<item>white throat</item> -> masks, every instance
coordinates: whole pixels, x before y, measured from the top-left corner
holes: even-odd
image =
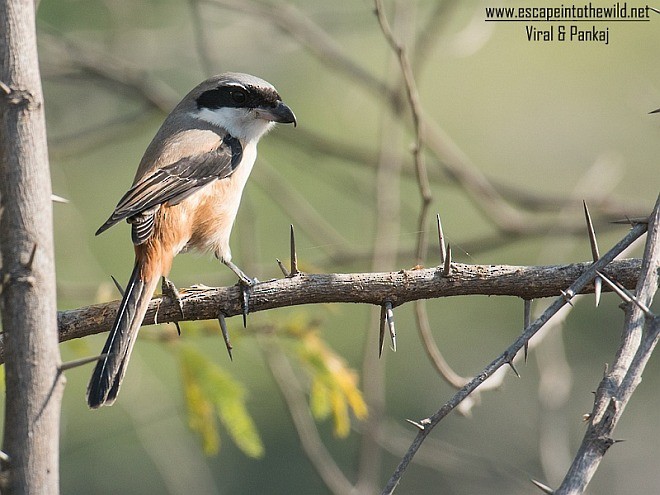
[[[226,129],[233,137],[244,140],[248,142],[257,141],[266,133],[274,127],[275,123],[256,117],[254,110],[250,109],[225,107],[217,109],[202,108],[196,111],[191,112],[192,116],[203,120],[216,126]]]

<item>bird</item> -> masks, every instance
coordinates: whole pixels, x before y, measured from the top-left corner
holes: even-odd
[[[161,278],[175,299],[179,294],[167,278],[175,255],[191,249],[212,253],[235,273],[243,287],[251,287],[255,282],[233,263],[229,241],[244,187],[256,160],[258,140],[278,123],[298,125],[294,113],[283,101],[273,85],[255,76],[231,72],[212,76],[192,89],[168,115],[143,155],[131,187],[121,199],[108,219],[97,231],[97,236],[123,219],[130,223],[135,255],[134,267],[123,293],[116,317],[87,389],[87,404],[92,409],[113,404],[117,397],[137,335],[152,296]]]

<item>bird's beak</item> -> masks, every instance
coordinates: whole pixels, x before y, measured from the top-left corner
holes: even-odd
[[[256,112],[258,117],[265,120],[280,123],[293,123],[295,128],[297,124],[296,118],[292,110],[287,105],[280,101],[278,101],[276,106],[272,107],[257,107]]]

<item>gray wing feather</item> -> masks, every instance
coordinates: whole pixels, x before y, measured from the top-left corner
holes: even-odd
[[[220,146],[208,153],[186,157],[162,168],[158,169],[135,184],[120,200],[111,216],[97,231],[96,235],[100,234],[119,221],[127,218],[133,225],[133,242],[139,245],[149,238],[153,230],[154,214],[163,203],[174,206],[209,183],[230,176],[239,164],[242,154],[242,148],[237,139],[227,135]]]

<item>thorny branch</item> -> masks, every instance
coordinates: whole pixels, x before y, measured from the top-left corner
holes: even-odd
[[[432,198],[427,171],[424,161],[423,149],[424,143],[424,123],[422,119],[422,110],[419,96],[411,64],[405,47],[396,39],[387,19],[383,7],[382,0],[375,0],[375,12],[383,34],[397,56],[403,78],[406,93],[411,112],[416,140],[412,151],[417,181],[422,202],[418,222],[418,232],[419,232],[416,257],[418,263],[422,263],[426,244],[426,219]]]
[[[649,220],[647,240],[643,259],[642,270],[636,289],[636,296],[632,295],[625,297],[634,299],[626,301],[626,317],[620,347],[615,361],[603,378],[597,390],[593,409],[588,419],[588,424],[583,441],[560,487],[554,492],[558,495],[582,494],[610,446],[617,442],[611,435],[636,387],[641,381],[643,372],[660,336],[660,316],[651,313],[648,309],[658,288],[658,281],[660,265],[660,195],[654,211]]]
[[[451,277],[442,277],[442,267],[377,273],[329,274],[315,274],[301,273],[297,276],[260,283],[253,287],[250,296],[250,312],[306,304],[329,303],[359,303],[380,306],[387,300],[397,307],[407,302],[424,299],[465,295],[493,295],[512,296],[529,299],[555,296],[577,278],[593,271],[593,264],[585,262],[566,265],[540,266],[476,265],[453,263]],[[216,318],[219,309],[226,317],[242,315],[240,286],[226,287],[195,287],[180,290],[185,316],[182,320],[178,305],[165,297],[155,297],[151,302],[143,324],[166,323]],[[114,319],[119,301],[115,301],[58,312],[60,342],[108,331]],[[634,287],[641,267],[641,260],[633,259],[617,261],[606,267],[602,260],[607,258],[603,256],[596,267],[628,288]],[[640,230],[646,224],[637,224],[626,238],[634,234],[641,235]],[[576,293],[594,291],[586,282]],[[0,356],[4,349],[0,340]]]
[[[627,247],[635,240],[645,233],[647,229],[647,224],[641,223],[636,225],[624,238],[580,275],[566,290],[562,290],[562,295],[556,299],[509,347],[462,388],[434,414],[417,422],[419,430],[409,449],[402,459],[382,492],[383,495],[392,494],[400,481],[408,466],[426,438],[437,424],[453,410],[478,387],[504,365],[511,365],[515,356],[534,335],[566,304],[577,294],[581,292],[596,276],[598,271],[607,266]],[[656,206],[657,211],[660,206]]]

